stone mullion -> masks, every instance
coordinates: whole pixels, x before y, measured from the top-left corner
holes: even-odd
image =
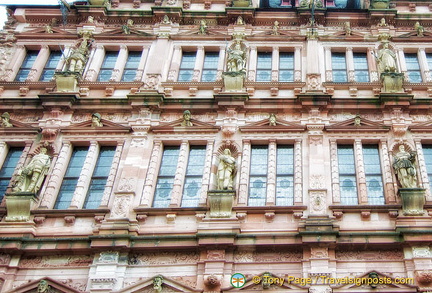
[[[160,141],[154,141],[153,148],[145,181],[143,192],[140,203],[140,206],[150,207],[153,199],[154,192],[155,186],[157,182],[158,164],[161,160],[162,142]]]
[[[92,141],[89,148],[84,162],[83,167],[80,173],[75,191],[71,201],[70,208],[82,208],[91,180],[98,157],[100,149],[98,143],[94,141]]]
[[[383,139],[380,143],[381,154],[382,158],[383,165],[383,169],[384,175],[383,173],[384,186],[385,202],[389,204],[395,204],[396,202],[395,192],[394,188],[394,184],[392,174],[392,170],[390,157],[389,155],[387,142]]]
[[[198,46],[198,48],[196,54],[196,58],[194,68],[193,78],[192,81],[200,81],[201,79],[202,70],[205,56],[205,51],[203,46]]]
[[[49,57],[50,53],[49,47],[47,45],[43,45],[45,46],[42,46],[34,63],[30,71],[27,81],[38,81],[42,73],[44,67]]]
[[[352,47],[347,47],[346,50],[346,64],[348,81],[351,82],[355,82],[354,63],[354,57]]]
[[[397,52],[397,54],[399,62],[398,66],[399,66],[401,72],[405,74],[404,78],[407,82],[408,80],[407,69],[405,59],[405,55],[403,50],[402,49],[398,49]]]
[[[294,203],[297,204],[302,204],[303,202],[303,183],[302,162],[302,143],[301,139],[297,139],[295,142],[294,149]]]
[[[15,50],[15,52],[11,58],[9,59],[11,60],[6,70],[6,76],[3,81],[13,81],[17,74],[26,56],[26,50],[24,46],[20,45],[18,45]]]
[[[205,160],[203,177],[202,178],[201,191],[199,203],[200,206],[204,206],[206,205],[207,197],[207,193],[209,189],[210,184],[210,180],[212,161],[212,155],[214,147],[214,141],[210,139],[207,143],[206,150],[206,156]]]
[[[187,167],[189,149],[189,145],[188,141],[183,141],[180,147],[179,155],[176,172],[174,179],[172,194],[170,203],[170,207],[178,207],[180,206],[183,190],[183,185]]]
[[[249,65],[247,70],[248,74],[248,81],[255,81],[256,75],[257,57],[257,47],[255,46],[251,46],[250,50],[249,61]]]
[[[0,142],[0,169],[3,166],[5,159],[8,153],[8,149],[9,149],[7,144],[5,142],[1,141]]]
[[[333,203],[340,203],[340,191],[339,170],[339,165],[337,151],[337,143],[335,140],[331,140],[330,143],[331,166],[331,179],[333,199]]]
[[[363,150],[361,140],[356,140],[354,143],[354,153],[355,157],[357,174],[358,184],[358,196],[359,204],[367,204],[368,202],[367,194],[366,179],[363,156]]]
[[[271,65],[272,71],[271,75],[272,79],[270,80],[277,82],[279,79],[279,47],[275,46],[272,51],[272,63]]]
[[[95,81],[98,75],[100,68],[102,65],[104,58],[105,54],[105,50],[103,45],[98,45],[92,54],[93,58],[89,59],[88,64],[88,69],[87,71],[85,80],[88,81]]]
[[[327,46],[324,50],[325,58],[325,67],[326,71],[325,75],[325,79],[327,82],[331,82],[333,81],[332,66],[332,62],[331,49],[328,47]]]
[[[429,179],[426,167],[425,159],[424,157],[422,144],[420,139],[416,139],[415,141],[415,145],[417,154],[418,165],[420,181],[419,187],[427,189],[426,190],[426,198],[428,201],[432,200],[430,185]]]
[[[140,62],[138,66],[136,75],[134,80],[137,81],[142,81],[143,79],[144,74],[145,70],[145,65],[146,65],[149,52],[149,46],[143,46],[142,51]]]
[[[101,202],[100,207],[108,207],[108,204],[110,196],[112,192],[116,174],[120,163],[121,155],[124,146],[124,142],[119,142],[116,148],[112,163],[110,170],[105,187],[103,195]]]
[[[300,82],[302,79],[302,75],[301,66],[302,62],[301,47],[295,47],[294,58],[294,81],[296,82]]]
[[[57,196],[62,183],[62,178],[63,178],[67,168],[69,159],[70,159],[72,152],[72,146],[70,142],[64,142],[51,174],[48,180],[48,183],[44,193],[41,192],[43,195],[40,206],[42,208],[50,209],[53,208],[55,201],[55,197]]]
[[[180,67],[182,56],[182,47],[177,45],[175,46],[174,47],[174,51],[171,64],[168,75],[168,81],[176,81]]]
[[[377,68],[377,63],[375,57],[376,56],[375,53],[374,48],[368,48],[367,51],[367,56],[368,66],[370,74],[370,78],[371,82],[377,82],[379,79]]]
[[[116,82],[120,81],[127,61],[128,55],[128,49],[126,45],[122,45],[120,48],[116,62],[114,66],[112,74],[110,80]]]
[[[221,46],[219,52],[219,56],[217,68],[217,75],[216,80],[218,81],[222,79],[222,72],[224,71],[226,52],[226,48],[225,46]]]
[[[59,61],[57,65],[55,70],[58,71],[63,71],[63,69],[66,63],[67,56],[69,56],[71,54],[72,50],[70,45],[66,45],[64,50],[61,50],[62,53],[62,56]],[[61,47],[59,48],[61,49]]]
[[[428,68],[427,59],[425,51],[425,48],[419,48],[418,51],[418,58],[420,69],[420,71],[422,75],[422,80],[425,82],[430,82],[430,69]]]
[[[249,176],[250,170],[251,148],[251,142],[248,140],[243,142],[243,147],[241,164],[240,169],[240,181],[239,188],[238,201],[238,205],[247,205],[248,193]]]
[[[269,144],[268,151],[268,163],[267,176],[266,205],[268,205],[272,206],[276,204],[276,176],[277,152],[277,145],[275,140],[271,140]]]

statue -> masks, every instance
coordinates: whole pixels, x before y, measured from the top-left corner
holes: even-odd
[[[46,293],[50,292],[50,286],[49,286],[47,281],[45,280],[41,280],[38,285],[37,290],[38,293]]]
[[[51,24],[47,24],[46,26],[45,24],[45,32],[48,33],[53,33],[52,27]]]
[[[424,36],[424,27],[420,25],[421,24],[417,21],[415,24],[414,29],[416,30],[417,34],[417,36],[422,37]]]
[[[123,33],[128,34],[130,34],[130,29],[133,25],[133,23],[134,23],[132,19],[128,19],[126,24],[124,25],[122,25],[122,27]]]
[[[236,21],[236,25],[244,25],[245,23],[242,17],[243,16],[238,16],[237,20]]]
[[[385,18],[381,18],[380,21],[377,26],[384,27],[388,26],[387,25]]]
[[[402,188],[416,188],[417,186],[416,170],[414,164],[415,160],[416,152],[405,152],[405,145],[399,145],[399,152],[395,154],[394,159],[393,167],[395,171],[398,180]]]
[[[276,126],[276,118],[275,114],[271,113],[273,114],[270,114],[269,119],[269,125],[272,126]]]
[[[279,23],[278,21],[274,21],[274,24],[272,28],[272,33],[270,34],[274,35],[278,35],[280,34],[279,31]]]
[[[184,127],[193,126],[193,123],[191,121],[191,112],[189,110],[185,110],[183,113],[183,120],[181,124],[181,126],[186,126]]]
[[[207,33],[207,24],[206,20],[203,19],[200,21],[199,34],[204,35],[208,34]]]
[[[235,49],[228,49],[228,54],[227,65],[228,71],[233,72],[240,72],[245,70],[246,60],[246,53],[242,50],[241,43],[240,41],[236,41],[234,48]]]
[[[162,291],[163,277],[161,276],[156,276],[153,280],[153,288],[156,292],[160,292]]]
[[[397,67],[396,54],[387,46],[389,46],[388,42],[383,42],[383,45],[381,50],[379,50],[377,59],[378,63],[378,68],[381,73],[384,72],[397,72]]]
[[[101,115],[99,113],[95,113],[93,114],[92,115],[92,127],[102,127],[103,125],[103,123],[101,121]]]
[[[235,162],[235,158],[231,156],[231,152],[229,149],[225,149],[222,155],[219,156],[219,163],[217,171],[217,190],[233,190],[234,184],[234,178],[236,169]]]
[[[1,116],[1,126],[4,127],[13,127],[12,123],[10,123],[10,114],[8,112],[4,112]]]
[[[81,30],[80,35],[82,35],[82,40],[78,48],[77,48],[73,50],[71,55],[66,59],[66,61],[68,65],[68,71],[75,72],[82,72],[87,61],[89,52],[89,48],[91,45],[91,41],[92,32],[90,31],[82,31]]]
[[[168,16],[169,15],[164,15],[162,22],[164,24],[171,24],[171,22]]]
[[[355,119],[354,117],[354,126],[361,126],[361,117],[359,115],[356,115]]]
[[[45,177],[48,172],[51,162],[50,158],[45,147],[41,147],[39,154],[35,155],[32,159],[28,165],[22,168],[18,172],[18,178],[12,190],[15,192],[26,192],[37,193],[41,186]]]
[[[346,35],[349,36],[350,36],[352,31],[351,29],[350,22],[345,22],[344,25],[344,30]]]

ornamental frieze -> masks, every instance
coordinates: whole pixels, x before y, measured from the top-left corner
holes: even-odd
[[[93,257],[88,255],[82,256],[76,256],[54,255],[49,256],[31,256],[23,257],[20,261],[20,267],[25,268],[49,267],[59,267],[66,266],[71,267],[75,266],[80,267],[88,266],[93,262]]]
[[[157,252],[133,255],[130,259],[129,264],[134,265],[156,265],[177,264],[196,264],[199,260],[199,254],[195,252],[180,252],[160,251],[162,252]]]
[[[236,251],[234,254],[234,261],[239,263],[258,262],[300,262],[303,258],[303,253],[299,251],[281,250],[266,250],[264,251]]]
[[[404,255],[402,250],[398,250],[380,250],[358,251],[336,251],[336,259],[339,260],[385,260],[404,260]]]

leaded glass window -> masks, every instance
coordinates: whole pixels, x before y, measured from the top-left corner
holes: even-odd
[[[192,81],[194,70],[196,58],[196,52],[183,52],[182,58],[180,66],[178,78],[178,82],[188,82]]]
[[[217,73],[217,69],[219,57],[219,53],[215,52],[206,52],[204,58],[204,62],[203,66],[202,73],[201,81],[206,82],[214,82],[216,79]]]
[[[179,147],[164,147],[163,155],[159,171],[156,187],[154,200],[153,207],[161,208],[165,208],[169,206],[174,182],[174,179],[177,167],[179,155]]]
[[[278,146],[277,149],[276,184],[276,206],[282,206],[293,205],[294,197],[294,151],[292,146]]]
[[[266,202],[266,194],[268,162],[268,146],[253,146],[251,150],[250,176],[249,179],[249,206],[265,206]]]
[[[5,193],[10,182],[12,176],[15,170],[17,164],[20,158],[23,151],[23,147],[11,147],[8,152],[2,166],[1,165],[0,174],[0,203]]]
[[[428,176],[429,182],[430,190],[432,190],[432,145],[423,145],[423,151],[424,159]]]
[[[279,55],[279,81],[282,82],[293,82],[294,80],[294,53],[290,52],[280,52]]]
[[[358,204],[357,189],[356,173],[354,153],[354,149],[352,145],[338,145],[337,152],[338,156],[339,172],[339,181],[340,187],[341,203],[347,205],[354,205]]]
[[[259,82],[267,82],[271,81],[272,58],[272,53],[270,53],[258,52],[257,58],[256,77],[256,81]]]
[[[385,204],[384,193],[381,168],[379,152],[378,145],[363,145],[363,157],[365,173],[366,177],[366,181],[368,200],[369,204],[378,205]]]
[[[354,67],[355,82],[369,82],[369,74],[367,58],[367,54],[365,53],[353,53]]]
[[[39,51],[32,50],[28,50],[25,58],[15,78],[15,81],[22,82],[26,81],[34,63],[38,55]]]
[[[347,77],[347,73],[346,58],[345,53],[340,53],[332,52],[332,63],[333,81],[336,82],[346,82],[348,81]]]
[[[136,76],[138,67],[141,59],[141,55],[142,53],[138,51],[130,51],[123,71],[123,75],[121,81],[130,82],[134,81]]]
[[[99,73],[98,78],[97,80],[101,82],[108,82],[110,79],[112,75],[118,55],[118,51],[109,51],[105,53],[105,55],[104,60],[101,67]]]
[[[194,207],[198,206],[199,201],[199,197],[202,184],[202,175],[203,177],[206,150],[204,146],[191,146],[189,153],[188,161],[184,183],[183,190],[182,202],[181,207]]]
[[[42,72],[40,79],[40,81],[47,82],[52,80],[53,79],[56,68],[62,56],[62,55],[61,51],[51,51],[48,59]]]
[[[415,83],[419,83],[422,82],[422,78],[418,58],[416,53],[406,53],[405,56],[405,60],[407,69],[407,73],[409,82]]]

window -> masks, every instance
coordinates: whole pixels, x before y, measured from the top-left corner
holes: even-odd
[[[129,82],[131,82],[135,80],[136,75],[137,71],[141,58],[141,52],[135,51],[131,51],[133,52],[129,52],[126,64],[123,72],[122,81]]]
[[[81,171],[88,152],[88,147],[75,147],[68,165],[62,184],[60,188],[58,197],[54,207],[56,209],[65,209],[69,208]]]
[[[256,77],[256,81],[259,82],[267,82],[271,81],[272,58],[272,53],[268,53],[258,52],[257,60]]]
[[[426,58],[428,65],[429,71],[432,71],[432,53],[426,53]]]
[[[153,205],[155,207],[161,208],[168,207],[171,199],[171,195],[173,187],[175,174],[177,168],[179,153],[179,147],[165,147],[163,153],[162,161],[160,167],[159,173],[157,181],[155,195]]]
[[[17,164],[20,158],[23,151],[23,148],[19,147],[11,147],[8,152],[6,157],[0,170],[0,203],[6,191]]]
[[[61,51],[51,51],[51,52],[43,70],[40,79],[40,81],[47,82],[52,80],[53,79],[56,68],[62,56],[62,55]]]
[[[249,206],[266,206],[268,171],[269,166],[268,163],[269,150],[268,146],[253,146],[251,150],[251,159],[249,181]],[[276,151],[276,205],[281,206],[292,205],[294,197],[294,186],[293,182],[294,174],[294,153],[293,146],[278,145]]]
[[[339,145],[337,150],[338,154],[339,172],[339,179],[341,199],[341,204],[350,205],[354,205],[358,204],[357,185],[357,175],[355,163],[354,147],[351,145]],[[378,145],[362,145],[363,161],[366,183],[366,190],[369,204],[378,205],[385,204],[384,193],[380,160]]]
[[[423,150],[424,159],[426,166],[426,168],[428,176],[430,189],[432,192],[432,145],[424,145],[422,146]]]
[[[27,79],[33,65],[38,55],[39,51],[29,50],[27,53],[25,58],[15,78],[15,81],[22,82],[23,82]]]
[[[104,60],[101,67],[99,73],[98,78],[97,80],[101,82],[105,82],[109,81],[112,75],[118,55],[118,52],[107,51],[105,54]]]
[[[196,52],[183,52],[178,78],[178,82],[188,82],[192,81],[193,76],[196,57]]]
[[[199,201],[199,197],[202,183],[202,175],[203,177],[206,150],[204,146],[192,146],[189,152],[189,156],[188,161],[184,183],[182,202],[181,207],[194,207],[198,206]]]
[[[347,82],[347,70],[345,53],[338,53],[332,52],[331,59],[332,63],[333,81],[336,82]]]
[[[280,52],[279,55],[279,81],[282,82],[293,82],[294,80],[294,53],[286,52]]]
[[[107,181],[111,168],[112,163],[116,148],[114,147],[104,147],[106,146],[100,148],[99,155],[93,173],[84,205],[84,209],[98,208],[102,199]]]
[[[354,67],[355,82],[369,82],[369,74],[367,58],[367,54],[365,53],[353,53]]]
[[[218,62],[219,58],[219,53],[215,52],[206,52],[204,57],[204,61],[201,81],[206,82],[214,82],[216,79]]]
[[[422,78],[421,75],[419,62],[417,56],[417,54],[413,53],[406,53],[405,56],[405,60],[407,69],[407,73],[409,82],[415,83],[422,82]]]

